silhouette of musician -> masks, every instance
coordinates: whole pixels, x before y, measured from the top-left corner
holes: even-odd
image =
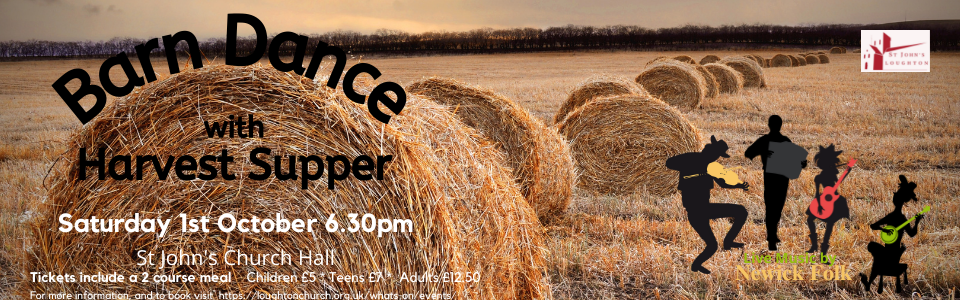
[[[825,148],[819,145],[819,151],[814,157],[815,164],[821,171],[818,175],[814,177],[815,189],[815,198],[819,199],[823,188],[834,186],[838,181],[838,175],[840,172],[837,168],[839,161],[839,155],[844,151],[836,151],[835,146],[832,144]],[[823,243],[819,248],[822,254],[826,254],[830,246],[829,243],[835,223],[839,220],[845,218],[849,218],[849,210],[845,196],[840,196],[833,202],[833,211],[831,215],[821,220],[826,223]],[[815,253],[818,249],[818,236],[814,220],[818,219],[809,209],[805,212],[808,216],[807,221],[811,246],[806,253]]]
[[[745,158],[752,159],[760,155],[764,170],[764,187],[765,219],[767,238],[770,250],[775,252],[780,241],[778,234],[778,229],[789,186],[789,177],[772,172],[767,168],[769,159],[773,153],[769,148],[770,142],[779,143],[792,141],[788,138],[780,133],[782,122],[781,116],[775,115],[771,115],[768,121],[769,133],[760,137],[750,146],[745,150]],[[799,168],[805,168],[807,163],[804,158],[800,163]]]
[[[681,193],[683,205],[687,211],[689,223],[706,244],[703,252],[696,257],[691,267],[692,271],[708,274],[712,273],[701,265],[717,251],[718,243],[710,227],[710,219],[733,217],[732,227],[724,239],[724,251],[733,248],[742,248],[744,244],[734,241],[745,222],[747,217],[747,210],[741,205],[721,203],[710,203],[710,192],[713,188],[715,181],[721,188],[736,188],[747,189],[750,185],[745,182],[734,185],[728,185],[725,181],[707,174],[707,168],[709,164],[716,161],[721,157],[731,157],[725,152],[729,149],[725,141],[718,141],[711,135],[711,143],[704,146],[703,151],[686,153],[669,158],[665,163],[668,168],[679,171],[679,178],[678,188]]]
[[[896,289],[897,293],[902,293],[901,274],[903,278],[903,285],[907,285],[907,264],[900,263],[901,256],[907,248],[901,244],[904,232],[912,237],[917,234],[919,222],[925,217],[921,214],[916,217],[916,222],[914,226],[905,225],[897,231],[898,234],[894,242],[885,245],[875,242],[870,242],[867,248],[874,260],[869,280],[864,274],[860,274],[861,280],[867,292],[876,278],[881,275],[877,291],[883,293],[883,276],[896,276]],[[916,183],[908,181],[904,175],[900,175],[899,189],[894,195],[892,201],[894,205],[894,211],[869,226],[874,230],[882,230],[886,226],[897,227],[907,223],[908,219],[902,212],[903,205],[911,200],[918,200],[915,193]]]

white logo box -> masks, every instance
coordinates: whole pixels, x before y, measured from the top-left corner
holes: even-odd
[[[930,30],[861,30],[861,59],[860,68],[861,72],[930,72]]]

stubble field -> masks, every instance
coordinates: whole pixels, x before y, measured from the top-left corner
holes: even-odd
[[[909,217],[924,205],[933,206],[915,238],[904,238],[907,249],[902,262],[910,264],[908,295],[950,299],[960,282],[960,111],[960,54],[933,54],[931,73],[860,73],[858,54],[830,54],[831,64],[764,69],[768,86],[706,100],[702,108],[684,114],[704,134],[703,141],[714,135],[729,142],[731,158],[720,160],[726,166],[744,166],[740,177],[754,186],[748,191],[714,189],[712,201],[745,205],[750,216],[738,240],[747,244],[743,250],[720,251],[705,264],[712,276],[689,271],[690,263],[704,246],[688,223],[678,194],[662,198],[644,194],[625,196],[595,195],[579,189],[564,219],[547,226],[548,272],[556,299],[619,299],[624,297],[703,298],[874,298],[875,292],[864,293],[856,273],[869,271],[872,259],[865,245],[879,238],[868,226],[892,210],[891,196],[896,189],[898,174],[918,183],[917,194],[920,201],[907,204],[904,211]],[[742,156],[747,146],[767,131],[766,119],[774,113],[784,117],[783,133],[814,154],[818,145],[837,144],[843,162],[852,158],[860,160],[841,190],[851,206],[851,218],[837,223],[829,251],[853,274],[854,281],[751,281],[739,276],[736,267],[755,268],[742,262],[743,254],[768,254],[765,241],[762,172],[759,160],[751,161]],[[20,265],[30,246],[29,230],[24,226],[45,199],[44,179],[49,167],[66,148],[65,141],[80,124],[50,86],[64,71],[80,67],[95,75],[102,59],[0,62],[0,294],[9,294],[24,277]],[[405,85],[429,76],[449,77],[491,89],[517,102],[548,125],[570,91],[579,83],[598,74],[635,78],[648,60],[658,56],[689,55],[697,59],[711,53],[723,57],[741,52],[573,52],[567,53],[515,54],[361,59],[380,68],[384,79]],[[802,254],[809,247],[805,210],[813,193],[813,177],[817,171],[812,165],[791,183],[780,229],[781,253]],[[719,238],[729,229],[729,221],[717,220],[711,223]],[[799,50],[749,52],[768,58],[778,53],[795,53]],[[908,296],[893,293],[892,279],[888,278],[885,298]],[[163,61],[155,61],[156,70],[166,72]],[[777,264],[761,268],[793,268]]]

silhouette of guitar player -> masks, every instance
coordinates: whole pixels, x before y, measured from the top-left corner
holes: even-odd
[[[764,171],[764,183],[765,220],[767,239],[770,251],[776,251],[779,242],[778,229],[786,199],[790,178],[775,171],[768,167],[768,160],[775,159],[771,156],[782,157],[786,154],[775,154],[771,149],[770,143],[791,143],[790,139],[780,133],[782,122],[781,116],[771,115],[768,121],[769,133],[760,137],[750,146],[746,150],[744,154],[746,158],[751,159],[760,156]],[[790,161],[797,167],[805,168],[807,164],[804,150],[802,159]]]
[[[826,223],[823,243],[819,248],[822,254],[826,254],[830,247],[829,242],[836,222],[844,218],[849,218],[849,209],[847,203],[846,198],[837,193],[835,198],[829,193],[824,193],[831,197],[832,205],[832,211],[826,216],[821,218],[816,215],[825,215],[820,211],[811,211],[814,209],[812,205],[806,212],[808,216],[807,221],[811,246],[806,253],[815,253],[818,249],[818,236],[814,219],[819,219]],[[840,172],[837,168],[840,161],[839,156],[844,151],[836,151],[835,146],[832,144],[827,147],[818,146],[820,151],[814,156],[815,165],[822,171],[814,177],[815,189],[815,198],[811,204],[820,203],[821,194],[829,189],[834,191],[841,179],[837,177]],[[845,178],[855,160],[851,160],[850,164],[842,177]]]
[[[912,237],[917,234],[920,221],[924,218],[922,212],[915,217],[916,221],[915,226],[909,226],[910,222],[902,212],[903,205],[911,200],[918,200],[914,191],[917,185],[913,182],[909,182],[904,175],[899,175],[899,189],[894,195],[892,201],[894,205],[893,211],[875,223],[870,225],[871,229],[883,231],[884,244],[870,242],[867,248],[874,259],[869,280],[863,273],[859,274],[865,290],[869,291],[870,286],[876,278],[880,276],[877,292],[883,293],[883,276],[896,276],[896,293],[902,293],[901,276],[903,277],[903,285],[907,285],[907,264],[900,263],[901,256],[907,248],[901,244],[904,232]],[[924,209],[924,212],[929,210],[929,206]]]
[[[742,248],[744,244],[735,241],[747,218],[747,211],[742,205],[722,203],[710,203],[710,194],[715,182],[722,188],[740,188],[745,190],[749,188],[749,184],[745,182],[733,185],[728,184],[725,180],[708,175],[708,165],[715,162],[721,157],[730,157],[726,152],[729,148],[724,140],[717,141],[715,137],[711,136],[711,143],[704,146],[702,152],[693,152],[677,155],[666,160],[666,166],[673,170],[679,171],[679,178],[678,189],[681,193],[682,203],[688,214],[689,223],[706,244],[704,250],[694,260],[690,270],[707,274],[712,273],[701,265],[717,251],[718,243],[710,227],[710,219],[733,217],[732,227],[724,239],[724,251],[733,248]]]

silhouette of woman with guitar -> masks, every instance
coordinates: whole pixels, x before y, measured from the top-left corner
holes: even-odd
[[[837,192],[840,185],[856,162],[856,160],[850,160],[845,171],[838,177],[839,155],[844,151],[836,151],[833,143],[829,147],[819,146],[819,151],[814,157],[816,165],[822,171],[814,178],[815,188],[815,198],[811,202],[807,214],[807,223],[810,233],[811,248],[806,253],[815,253],[818,249],[818,237],[814,220],[819,219],[826,223],[823,243],[819,249],[825,255],[830,247],[829,243],[835,223],[840,219],[849,218],[849,210],[846,199]]]
[[[924,218],[923,214],[930,210],[929,206],[912,218],[908,220],[902,211],[903,205],[911,200],[918,200],[915,193],[916,183],[908,181],[904,175],[900,175],[899,189],[893,197],[894,210],[890,213],[875,223],[871,224],[871,229],[881,231],[880,236],[884,244],[870,242],[867,248],[874,258],[872,269],[869,279],[862,272],[860,276],[866,292],[877,277],[881,276],[878,285],[878,294],[883,292],[882,276],[896,276],[896,292],[902,293],[901,274],[903,278],[903,285],[907,285],[907,265],[899,262],[906,249],[902,244],[902,239],[904,232],[912,237],[916,235],[918,231],[919,222]],[[916,219],[915,225],[911,227],[909,223]]]

